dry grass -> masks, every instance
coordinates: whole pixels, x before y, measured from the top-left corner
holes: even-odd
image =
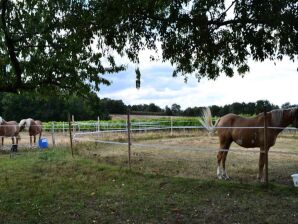
[[[217,179],[215,174],[217,165],[216,157],[218,145],[218,141],[217,136],[210,136],[204,132],[199,132],[175,132],[172,136],[169,132],[149,133],[134,133],[132,144],[132,165],[134,170],[144,173],[152,173],[180,177],[185,177],[203,179]],[[290,175],[298,171],[298,139],[292,134],[283,134],[277,141],[275,146],[270,149],[269,158],[269,174],[270,180],[277,183],[291,185],[292,181]],[[245,149],[233,143],[229,152],[227,162],[227,170],[233,181],[244,183],[248,183],[255,182],[258,170],[258,165],[259,149]],[[89,143],[78,143],[75,148],[79,153],[87,155],[112,164],[116,164],[127,167],[127,145],[120,145],[97,143],[99,144]],[[125,142],[126,136],[122,134],[108,134],[103,136],[99,139],[110,141],[121,141]],[[88,140],[93,140],[90,135]]]

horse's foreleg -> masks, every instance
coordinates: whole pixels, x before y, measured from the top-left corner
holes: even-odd
[[[36,135],[34,135],[33,139],[34,137],[34,145],[36,145]]]
[[[32,136],[30,134],[30,147],[32,147]]]
[[[2,139],[2,143],[1,146],[3,150],[4,144],[4,137],[2,137],[1,141]]]

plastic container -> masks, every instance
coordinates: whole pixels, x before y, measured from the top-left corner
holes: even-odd
[[[42,149],[48,148],[48,142],[46,138],[41,138],[40,140],[39,138],[38,145],[41,150]]]
[[[292,174],[291,177],[293,178],[293,182],[295,187],[298,187],[298,174]]]

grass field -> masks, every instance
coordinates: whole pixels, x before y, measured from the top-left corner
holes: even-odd
[[[76,155],[73,159],[67,148],[57,148],[53,150],[39,151],[21,151],[19,155],[10,159],[8,154],[0,154],[0,217],[1,223],[296,223],[298,214],[297,208],[298,204],[298,189],[291,186],[274,182],[267,188],[257,183],[241,183],[235,180],[227,181],[219,181],[213,178],[191,178],[179,177],[172,175],[164,175],[159,172],[140,172],[135,169],[128,171],[127,164],[115,164],[112,158],[106,157]]]
[[[216,172],[217,162],[216,157],[218,146],[218,140],[217,136],[210,136],[206,132],[199,131],[173,132],[172,136],[169,132],[162,132],[132,133],[132,145],[131,149],[133,170],[140,172],[152,173],[177,177],[185,177],[199,179],[214,180],[216,177]],[[292,179],[290,175],[298,172],[298,140],[294,132],[293,133],[283,134],[277,140],[275,146],[270,149],[269,156],[269,180],[280,184],[292,185]],[[259,149],[245,149],[233,143],[229,152],[226,165],[228,173],[233,181],[240,183],[256,183],[256,179],[258,171]],[[99,144],[82,142],[84,143],[77,143],[75,148],[78,153],[99,159],[99,161],[106,161],[119,166],[127,167],[127,145],[111,144]],[[108,133],[100,136],[101,140],[121,142],[127,142],[125,134],[115,133]],[[85,136],[92,141],[92,136]]]

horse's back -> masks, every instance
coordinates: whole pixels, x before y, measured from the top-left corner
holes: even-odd
[[[220,118],[220,121],[219,121],[217,126],[220,127],[262,127],[263,123],[262,122],[262,117],[260,116],[249,118],[244,117],[231,113]]]
[[[1,124],[0,132],[1,136],[5,136],[7,137],[14,136],[18,135],[19,131],[19,126],[17,122],[15,121],[9,121],[5,122],[2,126]]]

